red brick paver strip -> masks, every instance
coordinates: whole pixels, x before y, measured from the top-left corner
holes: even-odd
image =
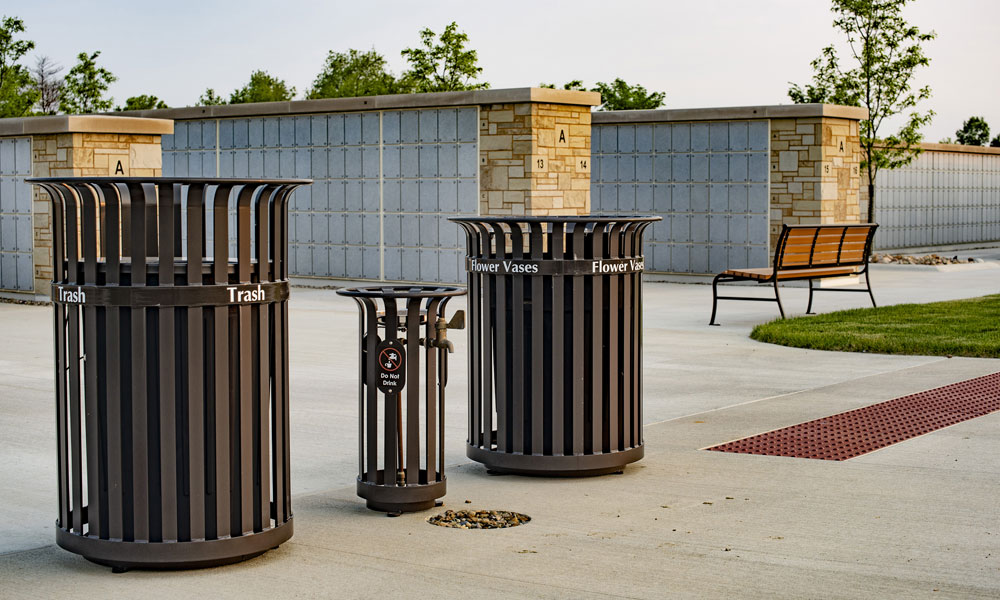
[[[1000,410],[1000,373],[995,373],[846,412],[711,447],[706,450],[733,453],[793,457],[840,461],[853,458],[964,421],[975,418]]]

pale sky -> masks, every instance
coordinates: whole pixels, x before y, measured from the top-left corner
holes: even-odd
[[[418,30],[428,26],[437,33],[453,20],[470,36],[470,46],[478,51],[484,79],[494,88],[523,87],[581,79],[589,86],[618,77],[667,94],[665,108],[695,108],[788,103],[788,81],[806,83],[811,77],[809,63],[826,44],[843,40],[833,28],[829,0],[669,0],[634,2],[552,1],[315,1],[300,0],[223,2],[178,0],[171,2],[56,0],[12,0],[0,12],[24,19],[27,38],[37,42],[32,57],[45,54],[68,69],[79,52],[101,50],[100,63],[120,78],[110,90],[118,104],[131,95],[154,94],[174,107],[193,105],[208,86],[224,97],[247,81],[252,70],[263,69],[295,86],[300,98],[320,70],[328,50],[375,49],[385,56],[397,76],[406,66],[399,51],[419,44]],[[991,137],[1000,132],[1000,0],[914,0],[905,13],[910,23],[939,35],[924,48],[933,61],[919,76],[919,85],[930,84],[934,95],[923,107],[935,110],[938,116],[924,130],[926,142],[953,135],[969,115],[983,116],[991,126]]]

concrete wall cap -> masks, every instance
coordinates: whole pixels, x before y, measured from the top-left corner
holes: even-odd
[[[944,152],[1000,156],[1000,148],[996,147],[992,147],[968,145],[954,144],[930,143],[924,143],[919,145],[923,151]]]
[[[296,115],[320,113],[385,110],[437,107],[486,105],[531,102],[572,105],[588,107],[600,105],[600,93],[539,88],[511,88],[506,89],[388,95],[347,98],[339,98],[209,106],[202,106],[122,112],[117,114],[135,116],[187,120],[213,118],[234,118],[252,116]]]
[[[0,119],[0,136],[76,133],[96,133],[138,135],[155,135],[172,134],[174,130],[173,120],[161,118],[142,118],[127,116],[93,115],[56,115],[44,116]]]
[[[635,123],[727,120],[826,117],[862,120],[869,116],[866,108],[824,104],[793,104],[791,105],[771,105],[736,107],[618,111],[598,111],[593,114],[592,121],[595,124]]]

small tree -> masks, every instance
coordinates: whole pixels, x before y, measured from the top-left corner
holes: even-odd
[[[922,113],[912,109],[931,94],[930,88],[910,89],[915,69],[929,64],[930,59],[924,55],[921,44],[935,38],[935,33],[924,33],[904,20],[900,12],[910,0],[832,0],[831,10],[835,15],[834,26],[846,35],[854,65],[851,69],[843,67],[832,45],[825,48],[820,57],[811,63],[815,72],[812,83],[803,88],[793,84],[788,95],[796,102],[833,102],[866,107],[869,112],[868,118],[860,122],[860,140],[862,148],[862,168],[866,169],[868,177],[868,221],[874,221],[876,176],[881,168],[892,169],[909,163],[919,152],[920,128],[932,119],[933,111]],[[894,134],[881,137],[883,123],[889,118],[908,112],[904,125]]]
[[[422,47],[404,49],[400,54],[409,62],[410,68],[402,77],[403,85],[411,92],[434,92],[485,89],[489,87],[489,83],[476,81],[483,71],[477,64],[477,51],[464,49],[469,39],[467,34],[457,31],[457,22],[451,22],[438,37],[429,27],[421,30],[420,34]]]
[[[67,73],[60,98],[59,110],[67,114],[84,114],[110,110],[113,106],[113,98],[103,97],[111,84],[118,79],[109,70],[97,66],[96,61],[101,51],[96,51],[89,55],[85,52],[78,54],[78,63]]]
[[[153,95],[140,95],[127,98],[124,106],[116,108],[117,111],[147,110],[154,109],[164,109],[169,107],[165,102]]]
[[[997,135],[997,136],[993,138],[990,143],[990,147],[1000,147],[1000,134]]]
[[[241,88],[236,90],[231,94],[229,104],[281,101],[289,101],[295,96],[295,88],[287,86],[285,81],[272,76],[262,70],[252,72],[249,82]]]
[[[199,98],[196,105],[201,106],[223,105],[227,103],[225,99],[217,95],[213,88],[207,88],[206,90]]]
[[[9,117],[19,117],[28,114],[38,98],[38,93],[34,88],[29,71],[18,63],[26,53],[34,48],[34,42],[29,40],[17,40],[14,36],[25,31],[23,21],[15,17],[4,16],[0,25],[0,118]]]
[[[584,91],[588,91],[584,86],[582,80],[572,80],[564,84],[561,89],[565,90]],[[556,84],[540,83],[539,86],[541,88],[556,89]]]
[[[814,71],[814,80],[812,84],[807,84],[803,87],[793,83],[788,93],[794,103],[825,103],[849,106],[861,106],[861,88],[858,80],[840,76],[838,57],[834,48],[830,46],[822,50],[821,56],[815,59],[810,63]]]
[[[956,131],[956,140],[958,144],[968,145],[985,146],[989,141],[989,136],[990,128],[983,117],[972,116],[964,122],[962,128]]]
[[[355,49],[350,49],[346,52],[329,51],[322,70],[313,82],[313,86],[305,96],[309,99],[370,96],[399,93],[401,88],[396,79],[387,69],[385,58],[373,49],[366,52],[361,52]]]
[[[36,107],[38,113],[44,115],[53,115],[57,113],[64,80],[56,75],[63,69],[46,56],[41,56],[36,59],[36,65],[31,71],[33,85],[38,95]]]
[[[616,78],[611,84],[598,82],[592,91],[600,92],[602,100],[599,110],[603,111],[614,110],[631,110],[654,109],[663,105],[666,93],[660,92],[649,92],[641,85],[630,85],[620,78]]]

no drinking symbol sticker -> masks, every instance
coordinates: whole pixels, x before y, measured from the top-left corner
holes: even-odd
[[[376,350],[377,361],[376,378],[376,386],[379,391],[386,394],[395,394],[400,392],[405,384],[405,352],[401,343],[395,340],[386,340],[379,344]]]

